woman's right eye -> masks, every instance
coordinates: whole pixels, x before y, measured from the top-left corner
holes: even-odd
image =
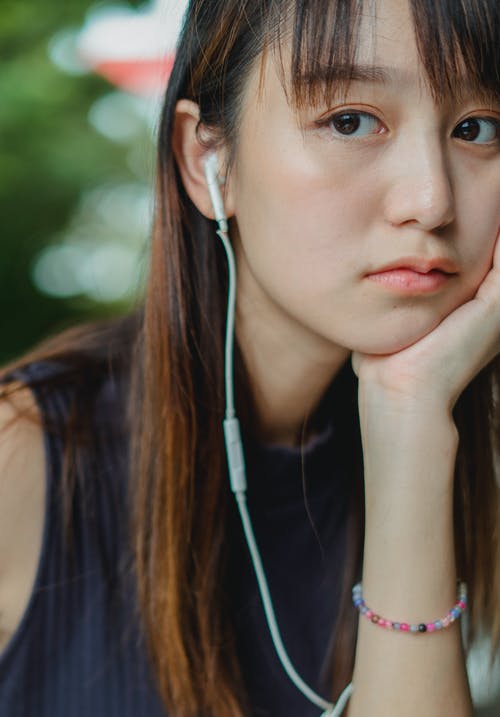
[[[329,117],[325,124],[339,134],[345,137],[361,137],[370,135],[380,133],[381,129],[381,123],[376,117],[368,113],[349,111],[345,111]]]

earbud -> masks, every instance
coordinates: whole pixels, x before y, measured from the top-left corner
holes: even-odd
[[[225,212],[221,193],[219,188],[221,183],[218,174],[218,156],[214,153],[210,153],[206,159],[204,164],[205,176],[210,197],[214,213],[215,219],[224,230],[227,231],[227,218]]]

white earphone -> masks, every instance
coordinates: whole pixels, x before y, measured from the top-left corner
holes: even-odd
[[[206,159],[204,164],[205,176],[215,217],[222,231],[227,231],[227,217],[225,213],[223,201],[220,189],[221,181],[218,174],[218,156],[214,153],[210,153]]]
[[[238,507],[246,540],[255,572],[267,622],[276,652],[287,675],[304,696],[324,711],[320,717],[340,717],[353,689],[352,683],[348,684],[334,704],[314,692],[300,676],[295,669],[288,656],[279,631],[268,585],[246,503],[246,490],[247,486],[244,454],[239,422],[235,413],[233,371],[233,351],[236,293],[236,270],[234,256],[228,234],[228,222],[220,189],[221,181],[218,174],[218,156],[212,152],[205,160],[204,169],[206,181],[218,229],[216,233],[222,241],[227,255],[229,278],[229,286],[226,322],[225,355],[226,410],[223,424],[230,482]]]

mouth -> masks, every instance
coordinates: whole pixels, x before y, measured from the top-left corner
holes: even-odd
[[[389,288],[406,293],[430,293],[439,290],[446,285],[453,275],[442,271],[434,269],[426,273],[422,273],[406,268],[397,268],[367,275],[368,279]]]
[[[388,289],[407,294],[433,293],[442,289],[457,273],[457,267],[451,260],[441,257],[430,260],[412,257],[398,260],[367,274],[366,278]]]

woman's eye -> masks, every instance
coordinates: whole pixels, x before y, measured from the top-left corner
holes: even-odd
[[[500,120],[473,117],[462,121],[454,130],[452,136],[467,142],[472,142],[480,144],[484,144],[493,143],[500,140]]]
[[[380,127],[380,123],[378,119],[372,115],[366,113],[356,112],[343,112],[332,117],[328,120],[328,126],[333,129],[338,133],[345,136],[354,136],[359,137],[376,133]]]

